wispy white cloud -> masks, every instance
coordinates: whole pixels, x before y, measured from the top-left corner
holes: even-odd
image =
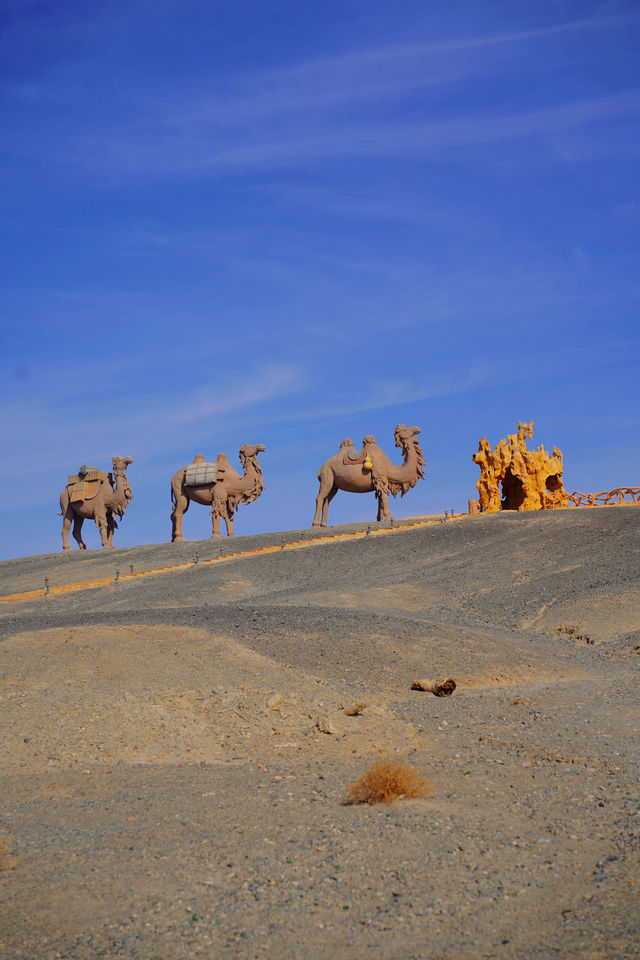
[[[431,399],[459,395],[481,387],[490,381],[496,374],[495,365],[483,359],[479,359],[468,366],[464,372],[449,370],[438,375],[431,372],[421,380],[411,377],[404,381],[397,379],[377,380],[375,391],[365,384],[364,389],[359,385],[343,393],[342,399],[338,402],[308,405],[302,408],[282,413],[272,422],[324,421],[335,419],[344,419],[368,412],[400,405],[407,406]]]
[[[619,364],[621,356],[628,354],[637,355],[638,338],[625,338],[616,338],[605,345],[588,343],[557,349],[550,355],[547,349],[536,351],[526,346],[526,361],[512,364],[506,369],[499,359],[493,357],[490,346],[482,351],[478,358],[472,361],[461,359],[438,372],[438,363],[428,362],[426,351],[423,377],[411,375],[404,379],[377,379],[375,391],[356,382],[349,391],[345,390],[338,401],[333,394],[333,402],[305,404],[270,419],[271,424],[308,421],[318,423],[335,419],[345,420],[360,414],[397,406],[407,408],[430,400],[455,397],[500,384],[503,391],[514,385],[560,376],[565,379],[574,374],[584,377],[586,371],[613,364]]]
[[[54,393],[49,399],[45,390],[30,398],[6,399],[0,406],[0,416],[6,428],[4,433],[5,457],[0,486],[13,484],[16,476],[22,476],[19,498],[25,504],[33,497],[38,503],[50,500],[61,477],[76,468],[77,460],[107,465],[114,455],[131,455],[140,463],[152,461],[169,448],[174,450],[190,444],[200,445],[214,429],[218,436],[232,425],[254,418],[256,410],[266,410],[269,404],[296,394],[303,382],[303,371],[289,364],[268,363],[260,367],[249,365],[244,369],[241,362],[228,369],[219,364],[213,368],[209,382],[195,385],[191,390],[167,387],[161,401],[157,397],[142,399],[125,394],[120,402],[115,396],[112,403],[94,404],[90,387],[64,398]],[[231,431],[235,441],[237,429]]]
[[[513,57],[546,40],[607,28],[615,19],[588,18],[516,32],[424,42],[405,42],[348,51],[276,69],[230,74],[203,91],[201,77],[192,89],[185,83],[179,91],[127,91],[127,101],[122,109],[100,112],[96,121],[87,117],[81,127],[71,126],[62,145],[59,127],[51,128],[51,155],[60,160],[122,175],[203,173],[225,174],[354,157],[427,157],[448,150],[543,135],[559,135],[638,112],[638,91],[534,106],[530,103],[515,111],[465,110],[456,90],[487,73],[499,77],[505,57]],[[46,152],[46,118],[33,137],[33,149]],[[17,151],[30,153],[30,133],[26,129],[14,140]],[[75,87],[68,78],[62,86],[76,99]],[[42,80],[45,101],[52,85]],[[453,96],[443,112],[442,97]],[[38,100],[31,84],[28,98]],[[125,118],[117,122],[109,121],[109,115]]]
[[[245,379],[241,380],[242,364],[231,385],[223,377],[221,383],[208,384],[195,390],[189,397],[171,409],[163,421],[173,425],[192,423],[216,416],[228,415],[248,408],[259,407],[271,400],[288,396],[299,390],[303,382],[302,371],[289,364],[279,364],[273,363],[257,373],[247,370]],[[145,427],[149,422],[150,417],[148,413],[144,419]],[[157,423],[159,417],[154,413],[151,419]],[[241,334],[239,334],[238,343],[241,350]]]
[[[267,120],[271,122],[280,116],[294,113],[315,114],[364,101],[406,96],[412,92],[454,82],[496,69],[501,51],[522,48],[533,41],[602,28],[613,20],[602,18],[584,18],[529,30],[430,41],[398,43],[351,50],[278,69],[246,74],[225,90],[196,95],[188,101],[181,100],[174,112],[165,98],[157,108],[165,118],[171,118],[184,129],[205,124],[243,126],[249,122]]]
[[[607,124],[617,117],[632,116],[640,112],[640,91],[631,90],[609,96],[579,99],[541,108],[507,112],[487,111],[434,120],[399,121],[393,117],[365,123],[338,117],[316,126],[306,118],[298,124],[291,123],[276,134],[260,129],[224,130],[205,128],[187,133],[173,128],[144,132],[131,125],[125,129],[104,131],[68,149],[67,156],[71,162],[89,163],[131,174],[151,173],[156,174],[194,173],[221,174],[315,164],[322,161],[372,157],[413,159],[437,156],[453,149],[470,148],[538,137],[552,137],[593,124]],[[628,153],[629,147],[625,139],[609,146],[614,151]]]
[[[494,68],[501,50],[521,49],[536,40],[603,29],[620,21],[615,16],[577,19],[520,31],[423,41],[399,41],[362,48],[355,48],[277,68],[254,70],[239,67],[203,92],[201,77],[196,88],[185,87],[179,97],[166,90],[156,96],[142,84],[126,91],[130,109],[141,111],[151,124],[155,116],[184,129],[205,123],[242,126],[249,122],[275,119],[286,114],[316,112],[366,100],[405,95],[411,91],[450,82]],[[8,90],[27,102],[59,100],[79,94],[75,89],[76,71],[85,72],[87,65],[80,54],[77,58],[56,63],[55,72],[44,74],[42,80],[9,86]],[[110,23],[105,26],[93,15],[82,21],[71,17],[63,28],[57,24],[61,43],[68,34],[75,50],[83,51],[83,40],[107,29],[121,29],[122,25],[109,16]]]

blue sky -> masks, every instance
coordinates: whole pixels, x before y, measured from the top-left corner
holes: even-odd
[[[428,466],[425,480],[392,507],[395,517],[466,508],[479,472],[470,459],[482,434],[495,444],[522,420],[535,419],[534,443],[563,449],[567,490],[592,491],[640,484],[638,271],[640,63],[640,9],[636,2],[415,2],[151,0],[5,0],[0,17],[0,70],[2,93],[2,425],[1,558],[56,551],[61,548],[58,498],[67,476],[85,461],[108,468],[113,455],[129,456],[134,500],[116,536],[120,546],[169,540],[169,480],[199,451],[212,460],[223,449],[235,463],[242,443],[264,443],[265,494],[237,514],[236,533],[306,527],[313,517],[317,469],[347,435],[357,441],[370,432],[391,456],[396,423],[419,425]],[[330,523],[374,518],[374,497],[340,493],[330,507]],[[209,536],[208,510],[194,504],[184,521],[187,539]],[[100,543],[94,525],[84,524],[89,547]]]

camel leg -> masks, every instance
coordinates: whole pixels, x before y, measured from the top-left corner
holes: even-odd
[[[233,524],[234,514],[230,510],[225,518],[226,529],[227,531],[227,537],[234,537],[234,532]]]
[[[385,520],[390,520],[391,518],[389,507],[388,497],[388,493],[379,493],[379,498],[378,519],[381,519],[380,513],[382,512],[382,518]]]
[[[333,486],[331,490],[325,499],[322,511],[322,515],[321,526],[326,528],[328,519],[328,510],[330,502],[332,501],[338,491],[338,487]]]
[[[391,519],[390,515],[388,495],[385,496],[383,501],[383,496],[379,496],[376,492],[377,503],[378,501],[377,518],[377,523],[384,519],[389,520]]]
[[[108,511],[107,516],[107,546],[113,547],[113,537],[114,531],[117,527],[117,524],[111,511]]]
[[[183,514],[187,512],[189,504],[189,499],[180,492],[175,494],[175,505],[171,514],[172,528],[172,542],[184,542],[183,529]]]
[[[216,500],[215,495],[214,497],[211,510],[212,520],[212,532],[211,539],[223,537],[220,530],[220,519],[223,514],[226,519],[226,503],[222,502]]]
[[[77,541],[79,549],[83,550],[87,549],[81,534],[84,518],[76,516],[74,516],[73,525],[73,538]],[[63,548],[68,550],[68,547]]]
[[[95,518],[96,525],[98,528],[101,538],[103,549],[113,548],[113,544],[109,542],[108,535],[108,527],[106,513],[99,513]]]
[[[68,504],[63,511],[62,542],[63,540],[63,551],[67,551],[70,550],[69,539],[69,534],[74,517],[73,512]]]
[[[316,507],[312,527],[316,527],[320,525],[327,526],[328,498],[334,486],[332,471],[328,470],[319,472],[318,477],[320,484],[319,491],[316,500]],[[321,523],[321,511],[324,516]]]

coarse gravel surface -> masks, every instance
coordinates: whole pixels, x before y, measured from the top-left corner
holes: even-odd
[[[297,532],[51,555],[0,562],[0,678],[2,807],[0,811],[0,960],[249,958],[282,960],[540,958],[631,958],[640,956],[640,692],[640,508],[623,507],[466,517],[399,530],[376,524]],[[424,798],[370,806],[347,804],[348,787],[380,757],[403,760],[430,779],[432,793]],[[410,689],[415,678],[455,678],[454,696],[440,698]],[[44,576],[53,587],[110,577],[108,584],[44,597]],[[6,602],[1,597],[36,590],[38,596]],[[178,569],[132,578],[135,573],[178,565]]]

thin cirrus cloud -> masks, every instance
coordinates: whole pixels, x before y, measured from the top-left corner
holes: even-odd
[[[586,372],[619,365],[621,355],[637,355],[639,342],[638,337],[616,338],[609,344],[571,344],[556,350],[551,357],[546,349],[536,351],[528,346],[526,369],[515,365],[506,371],[489,351],[465,365],[461,363],[441,373],[435,366],[425,369],[421,377],[408,377],[405,381],[391,380],[379,384],[375,395],[365,391],[345,393],[341,402],[332,404],[311,404],[284,412],[269,421],[275,423],[302,421],[325,421],[349,417],[372,411],[398,406],[410,409],[427,400],[458,397],[471,392],[492,387],[499,380],[502,389],[508,389],[511,385],[537,381],[541,376],[551,379],[555,377],[584,376]]]
[[[69,153],[67,158],[79,161],[86,147],[86,160],[97,161],[98,151],[104,164],[129,173],[238,172],[262,167],[287,166],[336,159],[375,157],[427,156],[460,147],[479,147],[500,142],[543,136],[555,136],[593,124],[605,125],[616,118],[634,115],[640,112],[640,91],[631,90],[609,96],[579,99],[540,109],[507,113],[489,112],[470,114],[452,119],[410,123],[389,120],[366,124],[334,121],[318,134],[309,134],[306,120],[301,131],[289,126],[282,136],[266,139],[258,130],[253,138],[243,130],[235,137],[216,130],[204,130],[186,135],[174,130],[142,135],[133,127],[116,135],[110,134],[105,143],[99,138],[86,142],[81,152]],[[620,151],[629,152],[625,138],[617,143]]]
[[[364,100],[397,95],[495,69],[500,63],[500,53],[549,37],[603,28],[617,22],[614,17],[576,20],[523,31],[422,42],[399,43],[358,48],[281,67],[231,74],[222,85],[214,85],[210,79],[199,77],[196,89],[186,89],[176,96],[165,90],[157,94],[158,80],[147,90],[139,79],[135,89],[126,88],[126,103],[132,111],[138,110],[150,119],[156,114],[180,127],[205,121],[234,126],[261,119],[269,120],[291,113],[335,107]],[[23,104],[54,103],[91,96],[91,84],[84,91],[77,88],[77,73],[86,74],[87,62],[81,54],[26,82],[16,81],[5,89]],[[120,89],[111,85],[104,90],[107,100],[118,100]],[[77,50],[84,49],[79,37],[71,45]],[[202,93],[202,81],[209,84],[209,92]],[[78,24],[72,23],[66,29],[77,31]],[[99,28],[94,24],[89,26],[92,34]]]
[[[215,417],[241,416],[247,410],[252,418],[252,411],[294,394],[301,389],[303,371],[291,364],[268,364],[263,367],[225,375],[218,372],[212,375],[213,383],[195,385],[191,390],[176,387],[160,401],[140,403],[140,409],[132,409],[133,401],[126,395],[120,402],[116,396],[96,409],[79,407],[75,397],[51,406],[36,398],[19,404],[6,404],[4,414],[9,436],[6,476],[30,455],[35,445],[46,458],[49,466],[58,467],[69,460],[69,451],[80,442],[87,455],[104,459],[113,455],[113,450],[133,446],[147,458],[166,448],[167,432],[179,430],[180,442],[187,443],[201,433],[203,423]],[[73,422],[73,430],[68,432],[63,426]]]
[[[354,157],[422,156],[449,149],[581,128],[634,112],[638,106],[638,91],[510,110],[473,111],[458,101],[461,82],[488,75],[509,81],[514,57],[539,51],[546,39],[606,29],[618,21],[594,17],[520,32],[372,47],[324,57],[278,69],[232,75],[222,84],[211,78],[197,77],[197,87],[159,93],[143,89],[136,95],[127,86],[126,99],[117,110],[120,121],[108,120],[109,108],[96,112],[93,101],[85,122],[71,128],[61,148],[58,128],[49,129],[56,159],[129,174],[152,173],[225,172]],[[422,102],[417,120],[408,123],[401,104],[412,105],[417,97]],[[121,88],[105,92],[104,103],[118,104],[123,95]],[[67,78],[63,85],[74,101],[91,93],[79,94]],[[450,119],[440,120],[443,97],[454,97],[447,110]],[[56,79],[42,85],[43,106]],[[28,150],[29,135],[26,131],[16,149]],[[589,50],[577,53],[573,44],[571,55],[589,57]],[[386,105],[397,100],[391,113]],[[202,94],[203,83],[210,88]]]
[[[271,400],[285,397],[297,392],[301,388],[303,381],[302,370],[290,364],[272,364],[255,376],[248,371],[241,381],[236,377],[235,385],[230,389],[224,384],[204,386],[195,391],[188,399],[170,413],[169,419],[173,424],[196,422],[215,415],[227,414],[248,408],[259,407]]]
[[[241,126],[250,121],[272,121],[282,115],[332,109],[366,100],[405,95],[425,87],[458,81],[472,75],[496,70],[500,63],[496,50],[519,46],[538,39],[602,26],[607,20],[581,20],[520,32],[453,39],[444,41],[377,46],[316,59],[281,69],[250,74],[236,85],[236,90],[226,94],[218,92],[181,98],[177,103],[146,100],[147,109],[155,107],[164,118],[184,129],[208,123],[225,126]]]
[[[357,415],[371,411],[402,405],[411,406],[421,401],[443,397],[453,397],[485,385],[495,376],[494,365],[484,360],[478,360],[473,363],[467,371],[462,374],[457,370],[438,375],[430,379],[427,386],[424,381],[410,380],[405,382],[393,381],[381,383],[373,396],[369,391],[344,397],[343,402],[334,405],[320,404],[282,413],[270,422],[318,421],[338,419]]]

